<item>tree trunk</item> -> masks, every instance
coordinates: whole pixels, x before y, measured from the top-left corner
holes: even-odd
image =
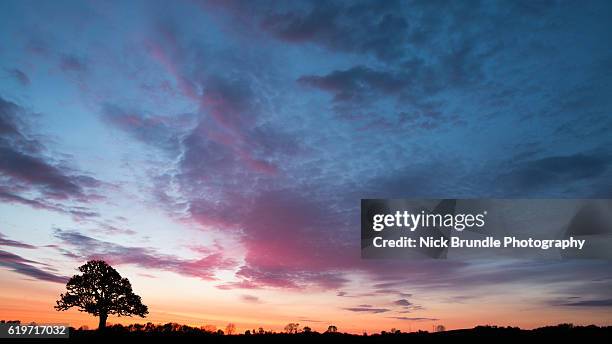
[[[98,330],[102,330],[106,327],[106,323],[108,315],[104,313],[100,313],[99,319],[99,323]]]

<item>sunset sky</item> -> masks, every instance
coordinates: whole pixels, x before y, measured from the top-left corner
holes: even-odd
[[[289,321],[321,331],[331,324],[346,332],[427,329],[440,323],[451,329],[487,324],[533,327],[564,322],[612,324],[612,266],[609,261],[514,261],[361,260],[360,255],[360,198],[612,198],[612,1],[362,1],[356,2],[174,1],[0,1],[0,318],[96,326],[97,319],[79,311],[57,312],[52,307],[77,267],[92,258],[105,259],[130,281],[151,312],[146,319],[109,317],[109,322],[169,322],[222,327],[233,321],[240,331],[261,327],[280,331]]]

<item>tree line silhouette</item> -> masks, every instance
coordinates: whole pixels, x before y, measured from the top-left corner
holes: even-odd
[[[228,333],[211,325],[196,327],[171,322],[164,324],[154,324],[150,322],[143,324],[110,324],[103,330],[90,330],[85,327],[77,328],[70,328],[70,338],[62,341],[89,343],[98,340],[127,340],[131,338],[151,342],[167,342],[167,340],[201,340],[217,343],[233,343],[237,342],[254,343],[311,343],[315,341],[332,341],[336,343],[421,343],[444,342],[459,340],[480,343],[500,342],[559,341],[567,342],[574,341],[607,342],[612,338],[612,326],[600,327],[594,325],[584,326],[575,326],[571,324],[564,324],[543,327],[531,330],[526,330],[515,327],[479,326],[470,329],[452,330],[441,332],[430,332],[421,330],[414,332],[404,332],[394,329],[377,333],[358,335],[329,330],[321,333],[305,327],[301,330],[295,331],[293,327],[290,331],[276,332],[262,328],[244,331],[243,333]],[[0,320],[0,323],[21,323],[18,321],[8,321]]]

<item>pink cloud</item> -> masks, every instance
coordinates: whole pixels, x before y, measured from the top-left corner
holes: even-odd
[[[81,260],[102,259],[113,265],[119,265],[130,264],[149,269],[155,269],[175,272],[182,275],[199,278],[205,280],[215,280],[215,271],[231,269],[236,266],[236,262],[232,259],[225,257],[222,252],[216,251],[205,254],[200,259],[184,259],[173,255],[161,253],[151,248],[143,247],[131,247],[100,240],[87,236],[75,231],[67,231],[56,228],[55,235],[62,243],[61,250],[64,255]]]
[[[239,157],[245,166],[258,173],[274,175],[278,172],[278,168],[272,163],[256,157],[251,149],[254,143],[249,141],[248,131],[254,126],[257,113],[257,106],[252,100],[253,96],[251,90],[242,82],[229,81],[213,74],[201,75],[195,80],[186,77],[182,68],[188,55],[180,44],[176,33],[167,26],[158,26],[158,39],[145,41],[145,46],[151,57],[161,65],[176,82],[181,93],[199,107],[202,114],[207,114],[213,119],[215,123],[208,122],[201,132],[207,135],[206,138],[228,147],[233,154]],[[210,124],[214,124],[214,128],[209,128]]]

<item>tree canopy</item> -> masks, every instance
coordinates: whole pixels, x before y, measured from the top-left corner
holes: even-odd
[[[75,307],[80,311],[89,313],[100,318],[99,329],[105,328],[108,315],[129,316],[136,315],[144,318],[148,312],[148,307],[142,303],[141,298],[132,291],[132,286],[127,278],[122,278],[118,272],[104,261],[98,260],[92,260],[79,267],[80,275],[74,275],[68,282],[66,286],[67,290],[66,294],[61,294],[54,309],[62,311]]]

